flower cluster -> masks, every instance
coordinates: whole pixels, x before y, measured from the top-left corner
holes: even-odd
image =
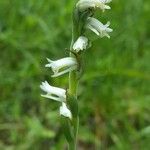
[[[105,24],[104,24],[97,19],[93,17],[93,12],[91,16],[90,15],[85,16],[84,20],[85,22],[83,27],[84,31],[76,41],[73,46],[73,50],[78,53],[79,51],[83,51],[83,50],[88,48],[90,46],[89,44],[89,40],[84,34],[88,29],[90,30],[100,37],[102,37],[101,38],[106,36],[107,38],[111,38],[110,37],[109,33],[113,31],[110,27],[109,29],[110,22],[108,22]],[[111,2],[111,0],[79,0],[77,4],[76,3],[76,8],[77,8],[81,15],[82,17],[82,15],[85,11],[89,11],[89,15],[90,14],[90,11],[94,12],[94,10],[98,9],[102,9],[100,10],[104,11],[108,9],[112,9],[107,4]]]
[[[72,116],[71,112],[67,106],[66,101],[66,90],[61,88],[56,87],[49,85],[50,84],[46,81],[44,82],[42,82],[42,84],[40,86],[41,89],[45,92],[47,93],[44,95],[42,94],[41,96],[60,102],[61,102],[62,105],[60,107],[60,115],[67,117],[71,119],[72,117]],[[77,62],[75,58],[69,57],[65,57],[67,58],[63,58],[59,60],[53,61],[47,58],[48,62],[49,63],[44,66],[47,67],[51,68],[54,74],[53,73],[52,77],[57,77],[64,74],[74,70],[77,68]]]
[[[110,5],[109,7],[108,4],[112,0],[79,0],[76,5],[75,9],[79,13],[74,13],[77,15],[72,19],[74,19],[78,18],[76,26],[77,26],[75,32],[77,31],[77,35],[74,39],[73,43],[72,43],[70,51],[76,54],[75,56],[80,54],[89,47],[90,47],[90,41],[85,35],[86,30],[90,30],[100,37],[105,37],[110,38],[110,37],[109,33],[113,31],[111,28],[109,28],[110,23],[108,22],[105,24],[101,23],[100,21],[93,17],[95,9],[100,9],[103,11],[110,9]],[[72,114],[70,109],[67,103],[67,93],[65,89],[60,88],[52,86],[46,81],[40,85],[40,87],[46,94],[40,96],[54,100],[61,103],[60,110],[60,115],[64,116],[70,119],[72,119]],[[66,57],[59,60],[54,61],[47,58],[48,64],[45,65],[45,67],[51,68],[54,74],[50,77],[57,77],[67,73],[69,73],[73,71],[78,70],[78,64],[77,57],[73,57],[71,54],[70,57]],[[82,25],[81,27],[79,26]],[[79,29],[77,28],[80,27]]]

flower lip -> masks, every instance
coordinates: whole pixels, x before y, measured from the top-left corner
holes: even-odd
[[[86,28],[89,29],[99,36],[102,37],[106,36],[106,37],[110,38],[109,34],[108,33],[113,31],[110,27],[109,29],[110,22],[106,22],[108,23],[104,25],[105,24],[103,24],[98,20],[92,17],[88,17],[87,21]]]
[[[84,36],[80,36],[76,41],[73,46],[73,50],[77,52],[78,52],[82,50],[86,49],[86,48],[88,45],[88,39]]]
[[[51,76],[53,77],[57,77],[71,71],[75,70],[77,67],[77,62],[75,58],[69,57],[65,57],[67,58],[63,58],[59,60],[53,61],[47,58],[47,59],[49,63],[45,65],[45,67],[49,67],[53,69],[52,70],[54,73],[55,74]]]
[[[61,102],[66,100],[66,90],[65,90],[61,88],[50,86],[48,82],[47,81],[43,82],[42,83],[40,86],[41,89],[45,92],[47,93],[45,95],[41,95],[41,96],[52,99],[58,101],[60,101]]]
[[[70,110],[67,108],[66,103],[62,102],[62,106],[60,106],[60,115],[61,115],[65,117],[69,117],[67,118],[72,119],[72,115]]]

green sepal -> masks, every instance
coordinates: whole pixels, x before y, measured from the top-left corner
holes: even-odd
[[[80,14],[79,26],[79,30],[78,28],[80,35],[84,35],[85,31],[85,27],[87,20],[87,18],[91,16],[92,15],[90,10],[86,10]]]
[[[73,17],[73,27],[74,37],[74,41],[76,41],[79,36],[84,35],[85,29],[85,25],[88,17],[92,16],[93,15],[93,11],[90,9],[88,9],[82,12],[80,12],[78,8],[74,8]]]
[[[78,102],[76,97],[74,96],[72,96],[68,94],[67,97],[67,103],[71,111],[73,118],[74,119],[78,117]]]
[[[70,119],[67,118],[63,116],[61,116],[61,123],[63,132],[66,139],[68,143],[72,143],[74,140],[74,132],[71,126],[71,124]]]

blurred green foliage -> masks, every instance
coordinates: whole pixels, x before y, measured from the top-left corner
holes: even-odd
[[[79,96],[80,123],[78,148],[86,150],[149,150],[150,148],[150,53],[150,4],[149,0],[114,0],[111,4],[112,10],[104,13],[97,11],[96,16],[104,23],[110,20],[111,26],[114,30],[109,41],[107,38],[100,39],[96,39],[91,48],[87,50],[84,56],[84,73],[80,81]],[[67,81],[67,75],[56,79],[50,78],[51,71],[45,68],[46,58],[57,59],[68,55],[67,47],[68,49],[71,39],[71,13],[74,1],[68,0],[0,0],[0,150],[62,150],[66,142],[62,134],[60,124],[60,119],[58,110],[59,106],[56,102],[40,97],[41,90],[39,88],[41,81],[47,80],[53,85],[65,88],[68,86]]]

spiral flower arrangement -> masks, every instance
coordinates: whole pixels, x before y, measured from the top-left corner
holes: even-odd
[[[111,9],[109,5],[107,4],[111,2],[111,0],[79,0],[75,5],[73,9],[73,14],[72,18],[73,22],[72,29],[72,40],[70,48],[70,56],[57,60],[52,60],[47,58],[48,64],[44,65],[46,66],[44,67],[51,68],[54,74],[53,73],[52,77],[58,77],[63,75],[69,73],[68,88],[67,90],[61,88],[55,87],[51,85],[46,81],[41,83],[40,88],[46,93],[41,95],[42,96],[49,99],[54,100],[60,103],[61,103],[61,105],[59,109],[59,112],[61,116],[61,121],[64,134],[68,143],[68,149],[73,150],[77,149],[77,138],[79,122],[78,103],[77,91],[80,74],[82,67],[81,58],[82,60],[82,54],[91,46],[91,42],[90,40],[86,35],[87,30],[90,30],[100,37],[105,37],[110,38],[110,37],[109,33],[113,31],[110,27],[109,29],[110,21],[105,24],[104,24],[97,19],[93,17],[94,15],[95,10],[99,9],[103,12],[106,10]]]

